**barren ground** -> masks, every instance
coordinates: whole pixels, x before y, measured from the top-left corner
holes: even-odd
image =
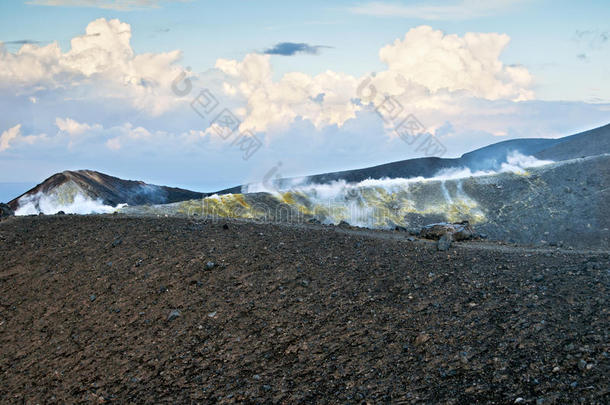
[[[515,403],[606,403],[610,402],[609,318],[610,253],[528,248],[482,242],[455,244],[448,252],[438,252],[433,243],[407,241],[405,233],[363,231],[311,225],[293,226],[229,221],[209,222],[175,218],[130,218],[118,216],[15,217],[0,223],[0,400],[5,403],[135,402],[198,403]],[[168,320],[172,310],[180,311],[176,319]]]

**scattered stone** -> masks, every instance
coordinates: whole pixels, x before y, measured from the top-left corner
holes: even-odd
[[[453,240],[452,238],[452,234],[448,233],[446,234],[445,234],[439,239],[437,243],[437,247],[438,251],[447,251],[451,246]]]
[[[14,211],[8,205],[4,203],[0,203],[0,218],[8,218],[6,217],[14,216]]]
[[[253,379],[259,381],[257,380],[261,380],[261,379],[260,375],[256,374],[253,376]]]
[[[416,337],[415,342],[415,344],[418,345],[425,343],[430,340],[430,335],[424,332],[422,332]]]
[[[181,316],[181,311],[177,309],[175,309],[171,311],[168,316],[167,321],[172,321]]]
[[[578,367],[581,371],[586,369],[587,363],[585,360],[581,359],[580,359],[578,363]]]
[[[161,287],[160,285],[159,292],[160,293],[165,293],[169,290],[168,289],[166,286],[162,285]]]
[[[114,239],[114,240],[111,244],[112,247],[116,247],[120,245],[121,245],[122,242],[122,238],[118,237]]]
[[[269,392],[267,391],[271,391],[271,386],[269,385],[263,385],[262,388],[263,390]]]
[[[521,397],[519,397],[515,399],[514,403],[517,404],[521,403],[525,403],[525,399]]]
[[[408,241],[413,242],[417,239],[416,238],[412,236],[411,236],[407,238]]]
[[[422,228],[419,234],[419,236],[426,239],[439,240],[444,235],[451,234],[454,241],[459,241],[472,239],[475,234],[468,221],[464,221],[459,223],[440,223],[427,225]]]
[[[96,296],[95,294],[91,294],[89,298],[91,302],[94,302],[96,300]]]
[[[206,271],[207,270],[210,270],[214,268],[215,267],[215,263],[211,261],[208,261],[205,266]]]
[[[208,313],[208,317],[213,318],[218,314],[216,313],[218,312],[214,311],[210,313]]]

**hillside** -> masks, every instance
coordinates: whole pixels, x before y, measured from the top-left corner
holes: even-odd
[[[496,170],[507,161],[507,157],[510,152],[517,152],[527,156],[534,156],[540,159],[558,161],[610,153],[610,124],[577,134],[556,139],[542,138],[512,139],[487,146],[464,154],[459,158],[451,159],[434,157],[411,159],[384,164],[366,168],[319,174],[309,176],[308,181],[312,183],[323,184],[334,181],[359,182],[367,179],[429,177],[436,175],[440,170],[459,167],[469,168],[474,171],[483,170]],[[241,192],[242,185],[219,191],[218,194],[233,193]],[[287,187],[292,183],[292,179],[282,179],[275,184],[280,189]]]
[[[58,205],[65,204],[70,204],[74,202],[75,196],[80,195],[89,200],[98,201],[102,204],[113,207],[122,204],[136,205],[147,204],[161,204],[203,197],[205,194],[184,189],[153,185],[139,181],[125,180],[94,171],[88,170],[81,170],[77,171],[65,171],[54,175],[45,180],[40,184],[8,203],[12,209],[17,210],[20,205],[29,204],[40,210],[40,201],[45,198],[54,200]]]

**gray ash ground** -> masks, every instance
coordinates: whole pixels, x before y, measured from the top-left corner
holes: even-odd
[[[209,222],[175,218],[126,218],[119,216],[58,216],[13,218],[0,222],[0,400],[5,403],[131,402],[136,403],[534,403],[609,403],[609,301],[610,259],[608,252],[583,252],[554,249],[541,250],[483,242],[456,243],[446,252],[438,252],[434,244],[420,241],[409,242],[405,233],[364,231],[312,225],[280,225],[239,222]]]

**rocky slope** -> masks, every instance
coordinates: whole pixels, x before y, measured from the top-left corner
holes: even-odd
[[[610,259],[607,253],[589,253],[556,249],[532,250],[479,242],[458,243],[446,252],[437,252],[435,246],[421,241],[409,242],[399,232],[353,231],[336,227],[201,221],[172,218],[126,218],[119,216],[13,217],[0,223],[0,398],[7,403],[294,403],[565,404],[570,403],[607,404],[610,393],[609,329]]]
[[[488,235],[490,239],[530,244],[560,244],[573,247],[606,249],[610,247],[610,154],[580,159],[576,159],[550,164],[516,173],[510,172],[491,175],[442,180],[408,181],[371,181],[355,184],[340,183],[334,187],[308,187],[277,193],[232,194],[166,205],[142,207],[127,207],[119,211],[131,215],[176,215],[245,218],[263,221],[298,222],[316,221],[335,224],[345,221],[350,225],[382,229],[392,229],[398,226],[414,231],[427,224],[445,221],[452,222],[469,221],[477,231]]]
[[[459,167],[468,168],[473,171],[484,170],[498,170],[507,159],[511,152],[517,152],[523,155],[535,157],[539,159],[558,161],[610,153],[610,124],[577,134],[556,139],[542,138],[514,139],[493,144],[465,154],[459,158],[451,159],[431,157],[427,158],[410,159],[366,168],[313,175],[308,177],[308,181],[312,183],[323,184],[335,181],[360,182],[367,179],[396,178],[432,177],[442,170]],[[294,179],[281,179],[276,182],[277,188],[288,188]],[[217,192],[217,194],[242,192],[242,185]]]
[[[54,208],[73,204],[77,196],[81,196],[84,200],[98,202],[104,206],[114,207],[120,204],[138,205],[143,204],[162,204],[202,197],[205,194],[182,189],[148,184],[138,181],[125,180],[87,169],[78,171],[66,171],[53,175],[32,189],[7,203],[14,211],[28,204],[36,211],[48,213],[41,206],[47,201],[51,212]]]

